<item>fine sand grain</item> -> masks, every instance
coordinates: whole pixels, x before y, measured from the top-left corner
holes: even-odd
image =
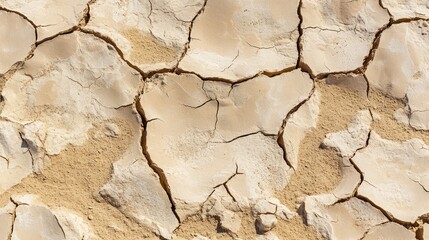
[[[132,49],[130,59],[134,64],[150,64],[166,62],[171,62],[176,60],[178,55],[178,50],[167,47],[152,36],[148,34],[142,32],[136,29],[126,29],[121,32],[131,43],[131,47]]]

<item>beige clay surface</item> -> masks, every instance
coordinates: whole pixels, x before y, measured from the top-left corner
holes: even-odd
[[[75,0],[0,0],[0,240],[118,240],[161,239],[356,240],[429,240],[429,1],[373,0],[284,0]]]

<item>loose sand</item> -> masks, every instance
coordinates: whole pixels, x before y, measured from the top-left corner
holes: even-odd
[[[381,119],[380,121],[375,121],[372,125],[372,130],[376,132],[383,138],[395,141],[404,141],[408,140],[412,138],[418,138],[422,140],[429,146],[429,131],[423,131],[414,129],[408,125],[401,124],[394,118],[394,114],[397,109],[403,109],[406,105],[403,101],[390,97],[377,90],[371,89],[369,96],[372,111],[380,115]]]
[[[3,206],[9,199],[11,195],[18,194],[35,194],[40,196],[40,200],[48,206],[53,208],[58,207],[63,207],[74,210],[84,218],[88,219],[96,235],[103,239],[128,239],[132,240],[136,239],[149,238],[157,239],[150,231],[124,216],[118,209],[105,202],[98,193],[100,188],[109,180],[112,169],[112,163],[120,159],[121,156],[129,145],[132,134],[131,128],[127,122],[123,120],[112,121],[119,127],[121,134],[117,137],[107,137],[106,135],[97,133],[105,131],[107,122],[97,124],[92,128],[88,134],[89,139],[84,146],[69,146],[58,155],[51,157],[51,165],[43,170],[42,174],[26,178],[18,185],[12,188],[0,196],[0,205]]]
[[[327,193],[334,189],[341,180],[340,158],[333,149],[323,149],[319,147],[327,133],[341,131],[347,128],[348,124],[358,111],[366,108],[366,99],[362,98],[357,92],[352,92],[334,85],[328,85],[323,82],[317,82],[316,86],[321,93],[321,99],[320,110],[317,127],[305,137],[300,146],[298,168],[283,192],[278,193],[279,199],[291,209],[297,209],[302,202],[303,198],[308,195],[315,195],[323,193]]]
[[[321,99],[320,110],[317,127],[307,135],[301,143],[300,147],[298,168],[285,189],[277,194],[279,199],[292,210],[297,211],[306,196],[327,193],[333,190],[341,180],[340,157],[331,149],[323,149],[319,147],[327,133],[339,131],[346,129],[348,124],[354,116],[357,111],[365,108],[365,101],[359,93],[347,90],[334,85],[328,85],[321,81],[316,83],[316,87],[321,93]],[[290,221],[279,221],[279,225],[273,230],[280,238],[285,239],[297,240],[302,239],[314,240],[323,239],[315,231],[314,229],[305,225],[302,216],[298,216]]]
[[[132,47],[131,55],[129,60],[136,64],[150,64],[166,62],[171,62],[177,60],[178,56],[179,49],[169,48],[149,34],[142,33],[140,30],[134,29],[126,29],[121,32],[131,43],[131,49]]]

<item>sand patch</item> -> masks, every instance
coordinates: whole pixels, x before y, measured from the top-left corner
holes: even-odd
[[[191,239],[199,235],[201,236],[208,237],[211,239],[215,238],[220,240],[223,239],[232,239],[234,238],[225,232],[219,231],[218,226],[218,221],[214,218],[210,218],[204,219],[200,216],[192,216],[180,224],[179,228],[174,232],[178,238],[187,239]]]
[[[366,108],[367,102],[359,92],[350,91],[334,85],[328,85],[321,81],[316,83],[316,88],[320,91],[321,95],[320,111],[317,128],[308,133],[300,145],[299,159],[298,168],[295,174],[291,177],[290,181],[284,190],[277,195],[281,202],[296,212],[306,196],[332,192],[338,184],[342,180],[340,163],[341,159],[333,149],[324,149],[319,147],[328,132],[329,133],[347,129],[347,125],[358,111]],[[323,239],[313,228],[305,225],[301,216],[298,216],[288,221],[280,221],[274,231],[280,238],[295,240],[302,239],[313,240]]]
[[[292,177],[285,190],[278,194],[280,200],[289,207],[296,210],[298,206],[302,203],[304,197],[308,195],[315,195],[331,192],[337,185],[341,179],[341,171],[339,163],[341,157],[337,155],[333,149],[324,149],[319,147],[326,134],[339,131],[345,130],[357,111],[365,109],[369,109],[380,116],[381,120],[372,122],[372,129],[384,138],[396,141],[404,141],[413,138],[419,138],[429,143],[429,131],[418,131],[411,128],[396,121],[394,117],[394,112],[400,108],[404,108],[406,104],[400,100],[387,96],[379,91],[371,89],[367,100],[363,97],[359,93],[344,89],[337,86],[328,85],[323,82],[317,82],[316,87],[321,91],[321,100],[319,120],[317,128],[307,135],[300,145],[299,162],[297,171]],[[307,226],[301,222],[299,217],[287,222],[283,221],[279,221],[278,225],[274,230],[279,237],[287,237],[287,239],[321,239],[312,228]]]
[[[347,129],[347,125],[358,111],[366,108],[366,100],[357,92],[349,91],[334,85],[328,85],[322,82],[317,82],[316,87],[321,91],[321,97],[320,112],[317,127],[308,134],[301,143],[300,147],[298,169],[284,190],[278,194],[280,200],[291,209],[297,209],[302,202],[304,197],[310,195],[315,195],[332,191],[341,180],[340,158],[333,149],[323,149],[319,147],[327,133],[340,131]]]
[[[102,239],[131,239],[156,238],[150,231],[131,220],[126,218],[118,209],[105,202],[98,193],[100,188],[109,180],[112,168],[112,163],[120,159],[122,155],[128,147],[133,134],[131,126],[124,120],[115,120],[95,124],[88,134],[89,139],[85,145],[79,146],[70,145],[58,155],[51,157],[51,165],[47,168],[43,170],[42,174],[26,178],[18,185],[12,188],[0,196],[0,204],[5,204],[12,194],[16,194],[25,193],[36,194],[40,196],[41,201],[50,207],[65,207],[75,211],[87,220],[92,227],[95,234]],[[99,133],[105,133],[108,123],[115,123],[119,128],[120,134],[115,137],[110,137]]]
[[[167,63],[172,62],[177,60],[178,56],[178,50],[170,48],[166,46],[155,38],[149,34],[140,31],[136,29],[127,28],[121,32],[131,43],[131,50],[130,61],[136,64],[144,64]]]
[[[185,221],[181,223],[180,227],[174,232],[179,238],[190,239],[198,235],[208,237],[211,239],[226,239],[231,240],[236,238],[233,233],[228,233],[220,228],[217,219],[211,217],[204,219],[199,216],[194,216],[189,218]],[[241,227],[237,235],[240,239],[255,239],[257,235],[255,227],[255,218],[248,212],[242,212],[241,215]]]
[[[371,106],[371,110],[376,113],[380,115],[381,119],[382,120],[373,122],[372,126],[372,130],[378,133],[382,138],[391,140],[396,141],[405,141],[412,138],[418,138],[424,141],[429,146],[429,131],[417,130],[414,129],[409,126],[400,123],[395,119],[394,114],[397,109],[402,109],[407,105],[403,101],[396,99],[386,95],[380,91],[372,89],[370,89],[369,98]]]
[[[273,231],[280,239],[295,240],[319,240],[323,239],[322,237],[317,234],[315,230],[311,227],[306,225],[300,217],[296,217],[292,219],[287,221],[279,221],[277,225],[274,229]]]

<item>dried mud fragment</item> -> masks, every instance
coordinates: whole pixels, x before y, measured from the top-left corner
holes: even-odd
[[[185,50],[188,39],[192,21],[204,5],[204,0],[187,0],[183,1],[167,0],[158,1],[142,0],[109,0],[105,1],[97,1],[91,5],[91,17],[89,22],[84,29],[100,34],[112,40],[124,55],[125,58],[144,71],[154,71],[167,68],[172,68],[176,66],[182,54]]]
[[[359,149],[365,147],[371,127],[372,118],[371,113],[367,110],[362,110],[357,113],[355,117],[349,125],[347,130],[335,133],[331,133],[327,134],[323,142],[324,146],[335,148],[337,152],[339,152],[342,157],[351,158],[355,153]]]
[[[0,21],[1,25],[0,32],[0,76],[6,72],[16,63],[25,59],[29,53],[36,41],[35,31],[32,25],[25,19],[21,16],[17,14],[5,11],[0,11]]]
[[[377,31],[389,22],[389,15],[387,11],[380,6],[378,0],[371,0],[349,1],[336,0],[331,2],[325,1],[317,1],[303,0],[301,12],[303,20],[302,25],[303,33],[300,44],[302,48],[301,55],[301,64],[312,71],[314,75],[333,72],[339,72],[352,71],[358,68],[362,67],[364,60],[372,48],[374,38]]]
[[[356,154],[356,152],[365,147],[371,130],[372,116],[369,110],[362,110],[357,112],[355,116],[349,124],[347,130],[327,134],[322,144],[323,147],[329,147],[335,149],[338,154],[342,157],[341,167],[342,177],[341,181],[331,194],[340,200],[349,198],[353,196],[357,188],[361,182],[361,175],[351,162],[351,158]]]
[[[329,195],[320,195],[316,196],[307,197],[305,201],[305,217],[308,224],[315,227],[319,233],[327,239],[331,240],[354,239],[361,239],[369,229],[382,223],[388,222],[388,220],[381,211],[373,207],[368,203],[356,198],[352,198],[344,202],[339,203],[335,203],[336,198],[333,198]]]
[[[141,134],[141,130],[139,134],[135,134],[128,148],[121,159],[113,164],[113,171],[112,176],[108,183],[103,186],[100,193],[108,202],[117,208],[128,217],[149,227],[156,234],[165,238],[170,239],[173,231],[178,227],[179,223],[172,209],[172,205],[165,191],[161,186],[159,177],[149,166],[148,162],[143,154],[143,150],[140,144]],[[139,133],[139,128],[133,130]]]
[[[28,146],[33,162],[32,168],[27,175],[33,171],[43,173],[43,169],[49,162],[50,157],[59,154],[69,145],[84,145],[88,140],[88,131],[98,123],[118,118],[126,118],[127,122],[134,126],[134,144],[129,146],[129,152],[115,166],[112,179],[104,188],[105,195],[121,204],[128,204],[137,200],[140,205],[132,206],[133,211],[126,208],[120,208],[125,214],[150,227],[154,232],[166,236],[170,235],[177,225],[177,221],[172,211],[170,201],[157,176],[150,167],[140,146],[141,134],[140,124],[134,109],[134,116],[124,116],[122,109],[132,105],[142,83],[142,77],[125,63],[116,52],[103,41],[90,34],[77,32],[59,36],[40,45],[36,50],[33,57],[7,81],[3,93],[5,103],[1,116],[9,120],[22,125],[22,138]],[[119,134],[116,124],[109,124],[105,133],[113,137]],[[132,189],[145,183],[145,190],[135,194]],[[18,140],[22,141],[17,132],[15,138],[8,137],[9,141]],[[151,211],[147,211],[147,206],[153,206],[155,201],[158,206]],[[31,165],[31,159],[27,150],[27,161]],[[11,167],[17,161],[12,158]],[[130,199],[130,195],[139,197]],[[140,161],[132,164],[135,159]]]
[[[427,101],[427,93],[429,89],[429,21],[416,21],[405,23],[395,24],[382,33],[379,46],[374,56],[374,60],[369,64],[366,75],[371,86],[395,98],[408,100],[406,112],[408,112],[409,123],[413,128],[421,130],[429,130],[429,101]]]
[[[379,226],[373,227],[366,235],[362,240],[376,240],[380,239],[399,240],[415,240],[415,233],[412,232],[407,229],[403,226],[399,224],[393,222],[389,222]]]
[[[23,125],[23,137],[29,145],[36,162],[35,167],[36,171],[41,171],[48,155],[56,155],[69,144],[82,145],[87,139],[87,132],[92,126],[92,122],[112,118],[120,114],[115,108],[132,104],[140,86],[141,76],[122,61],[117,53],[109,49],[107,44],[91,35],[76,32],[68,35],[62,35],[37,47],[33,57],[26,62],[22,69],[18,70],[7,82],[2,92],[5,102],[1,117]]]
[[[28,147],[21,137],[20,132],[20,127],[18,124],[14,124],[10,122],[0,121],[0,190],[0,194],[2,193],[11,187],[17,184],[25,177],[29,175],[33,172],[33,160],[28,148]]]
[[[299,35],[298,30],[299,18],[297,12],[299,0],[284,1],[248,0],[233,1],[221,0],[219,1],[208,1],[203,13],[197,17],[193,25],[189,49],[179,65],[180,68],[186,71],[194,72],[205,78],[220,78],[235,81],[251,77],[261,72],[276,72],[295,67],[298,57],[298,52],[296,44]]]
[[[0,208],[0,240],[9,240],[10,234],[12,233],[12,229],[14,220],[15,207],[16,207],[14,204],[9,202],[9,203],[4,206]]]
[[[395,142],[383,139],[373,131],[371,134],[367,147],[357,152],[352,160],[360,170],[362,172],[364,180],[359,187],[357,194],[378,206],[389,214],[394,218],[402,222],[414,223],[420,216],[429,212],[429,179],[429,148],[420,139],[413,139],[402,142]]]
[[[11,197],[11,201],[2,209],[6,209],[9,214],[13,214],[13,224],[9,227],[12,231],[10,237],[11,240],[77,240],[75,239],[86,240],[95,239],[96,237],[92,232],[87,223],[79,216],[67,209],[63,208],[55,209],[51,209],[39,201],[37,195],[17,195]]]
[[[10,0],[2,0],[0,3],[0,7],[15,11],[27,17],[37,28],[38,41],[54,36],[60,33],[65,32],[77,26],[83,18],[86,11],[88,0],[75,0],[71,1],[67,0],[26,0],[22,1]]]
[[[283,144],[285,148],[286,156],[287,160],[295,170],[298,166],[299,160],[299,150],[301,142],[310,131],[316,128],[319,112],[320,98],[320,94],[319,90],[315,90],[315,91],[308,101],[302,105],[299,109],[290,116],[286,123],[282,137]]]
[[[251,207],[258,199],[269,197],[276,191],[284,189],[291,169],[283,158],[283,153],[275,137],[289,111],[310,95],[313,84],[308,75],[297,70],[271,78],[262,76],[232,87],[228,83],[204,82],[195,75],[187,74],[178,75],[164,74],[154,77],[145,85],[145,92],[140,101],[145,117],[148,121],[146,142],[147,150],[153,161],[165,173],[179,217],[183,219],[199,211],[201,204],[219,187],[225,186],[231,198],[230,202],[235,202],[242,207]],[[256,91],[260,94],[250,94]]]
[[[386,9],[387,8],[392,15],[395,20],[403,19],[422,18],[429,18],[429,2],[426,0],[382,0],[380,1]]]

